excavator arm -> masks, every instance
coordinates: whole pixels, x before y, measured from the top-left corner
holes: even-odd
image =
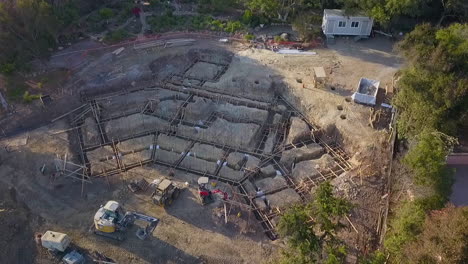
[[[145,239],[148,235],[152,233],[158,224],[160,220],[157,218],[139,213],[137,212],[127,212],[123,218],[121,220],[119,224],[122,228],[126,229],[127,227],[131,225],[137,220],[139,220],[147,222],[149,224],[144,228],[139,228],[136,234],[141,240]]]

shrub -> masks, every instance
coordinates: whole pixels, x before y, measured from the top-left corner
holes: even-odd
[[[228,21],[226,25],[225,31],[230,33],[234,33],[244,28],[241,22],[239,21]]]
[[[16,69],[16,64],[14,63],[2,63],[4,64],[0,64],[0,73],[6,74],[9,75],[13,73]]]
[[[284,41],[282,37],[278,35],[279,36],[274,36],[274,42],[280,42]]]
[[[253,19],[253,15],[252,11],[248,10],[246,10],[243,15],[241,19],[242,23],[246,25],[250,25]]]
[[[366,258],[365,258],[358,263],[362,264],[385,264],[387,259],[384,253],[380,251],[376,250],[378,251],[373,252],[371,255]]]
[[[26,91],[25,91],[23,95],[23,102],[28,103],[32,102],[34,100],[40,99],[41,95],[40,94],[38,95],[32,95],[28,93],[30,92]]]
[[[421,206],[421,205],[415,202],[410,202],[406,202],[396,210],[394,218],[391,223],[391,229],[384,243],[385,247],[397,261],[401,260],[402,256],[402,250],[406,244],[415,240],[417,235],[422,231],[422,224],[424,223],[425,215],[425,210]]]
[[[254,35],[249,33],[250,34],[247,34],[243,37],[247,40],[250,41],[254,39],[256,37]]]
[[[450,189],[453,181],[452,178],[453,171],[446,167],[446,158],[452,147],[456,142],[456,140],[442,133],[436,131],[424,130],[417,138],[418,141],[416,145],[412,147],[403,160],[413,171],[416,183],[431,186],[442,196],[446,196],[450,195]]]
[[[128,32],[123,29],[118,29],[120,30],[112,31],[108,32],[105,38],[106,43],[107,42],[114,43],[119,42],[129,37],[129,36]]]
[[[278,230],[279,234],[287,238],[288,250],[282,251],[282,258],[278,261],[282,263],[343,263],[346,253],[346,249],[341,241],[335,235],[343,226],[338,220],[348,213],[352,207],[352,204],[345,200],[333,195],[333,187],[328,181],[319,186],[314,195],[314,201],[305,205],[296,205],[289,208],[281,217],[278,226]]]
[[[114,11],[113,13],[112,9],[107,8],[103,8],[99,10],[99,14],[102,19],[109,19],[113,17],[114,15]]]
[[[214,30],[224,30],[225,26],[225,24],[220,20],[213,20],[211,23],[211,29]]]

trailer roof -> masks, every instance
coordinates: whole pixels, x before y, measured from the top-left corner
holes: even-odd
[[[365,13],[360,12],[352,15],[348,14],[345,14],[345,11],[342,9],[324,9],[324,14],[328,16],[348,17],[369,17],[364,14]]]

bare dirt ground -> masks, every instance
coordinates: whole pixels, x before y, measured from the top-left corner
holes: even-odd
[[[381,80],[381,87],[391,83],[391,78],[399,66],[399,60],[391,51],[391,42],[379,38],[357,43],[343,39],[328,48],[318,49],[316,56],[285,56],[266,50],[250,49],[241,45],[225,46],[213,41],[199,40],[192,46],[150,50],[137,53],[128,47],[120,56],[114,56],[108,52],[91,52],[77,65],[62,97],[58,97],[55,104],[47,109],[31,106],[34,116],[11,114],[5,126],[5,134],[10,136],[1,141],[0,166],[0,179],[4,185],[15,187],[17,200],[30,209],[15,209],[31,216],[23,218],[32,229],[21,233],[25,240],[34,232],[43,232],[49,229],[69,234],[76,245],[86,251],[97,250],[120,263],[268,263],[281,245],[281,240],[272,242],[265,236],[259,223],[247,212],[234,207],[229,214],[228,224],[224,224],[224,215],[219,202],[203,208],[196,199],[195,176],[178,170],[173,178],[185,190],[171,207],[165,210],[150,203],[147,195],[136,195],[128,191],[125,185],[126,180],[142,177],[150,179],[169,176],[168,169],[157,165],[138,168],[116,175],[93,179],[93,184],[85,184],[83,194],[81,182],[63,177],[54,177],[54,158],[67,156],[70,161],[81,163],[76,136],[73,132],[61,132],[71,126],[66,119],[50,124],[51,119],[70,110],[79,105],[79,89],[91,94],[101,94],[105,91],[120,91],[141,85],[154,85],[191,61],[186,59],[188,50],[211,50],[215,60],[224,64],[226,49],[234,55],[228,69],[217,80],[204,83],[201,89],[225,95],[238,96],[259,104],[280,94],[346,151],[354,168],[333,181],[338,191],[357,205],[349,217],[358,231],[345,222],[349,229],[342,234],[351,248],[350,256],[365,254],[374,248],[377,235],[376,228],[383,204],[385,162],[378,159],[385,156],[388,134],[385,129],[375,130],[369,124],[369,108],[346,100],[352,93],[361,77]],[[161,222],[150,239],[145,241],[138,240],[130,230],[125,242],[116,242],[88,233],[92,218],[98,207],[110,199],[119,200],[127,210],[140,211],[160,218]],[[324,67],[335,90],[327,89],[314,89],[312,85],[313,67]],[[50,263],[50,259],[32,245],[24,256],[39,263]],[[6,257],[10,263],[20,263],[13,253]],[[63,66],[65,62],[54,56],[53,64]],[[209,77],[213,77],[218,70],[210,69]],[[46,169],[45,174],[39,171],[44,164]],[[9,244],[13,248],[19,248],[18,244]],[[193,80],[189,88],[196,84]],[[35,109],[42,111],[37,115]]]

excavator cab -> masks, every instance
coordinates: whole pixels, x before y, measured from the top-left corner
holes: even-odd
[[[112,233],[117,231],[118,224],[125,215],[124,211],[118,202],[114,201],[108,201],[105,205],[100,208],[95,214],[94,219],[94,223],[96,230],[106,233]]]
[[[118,202],[114,201],[108,201],[105,205],[100,207],[94,216],[94,228],[93,232],[96,234],[121,241],[124,240],[124,231],[130,227],[137,219],[149,223],[146,227],[138,229],[136,234],[140,239],[144,239],[153,232],[159,222],[157,218],[136,212],[125,212]]]

